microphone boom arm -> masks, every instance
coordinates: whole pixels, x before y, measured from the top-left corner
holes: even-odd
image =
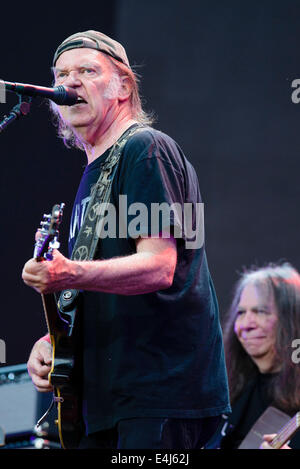
[[[30,109],[31,98],[29,97],[23,98],[23,96],[19,95],[19,103],[13,107],[8,116],[4,116],[4,117],[0,123],[0,133],[9,125],[17,119],[23,116],[25,116],[29,113]]]

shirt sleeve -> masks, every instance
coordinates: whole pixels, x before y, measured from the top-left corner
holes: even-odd
[[[176,155],[176,147],[164,140],[159,142],[149,137],[143,141],[139,140],[137,145],[131,145],[129,161],[121,187],[121,192],[127,204],[127,219],[123,218],[123,223],[127,223],[127,236],[131,238],[144,237],[158,237],[163,230],[165,236],[170,233],[177,238],[184,238],[183,221],[183,210],[185,198],[184,179],[182,172],[178,164],[178,155]]]

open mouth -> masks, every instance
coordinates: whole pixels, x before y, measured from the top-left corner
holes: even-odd
[[[83,104],[87,104],[87,101],[86,101],[81,97],[78,96],[77,102],[73,105]]]

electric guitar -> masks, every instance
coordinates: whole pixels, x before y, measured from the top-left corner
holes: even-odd
[[[50,408],[37,424],[39,426],[56,402],[58,417],[57,421],[59,437],[62,447],[66,449],[77,448],[83,432],[82,405],[82,363],[81,352],[82,348],[81,335],[80,293],[76,290],[65,290],[61,293],[58,303],[55,294],[41,294],[48,330],[50,337],[53,351],[52,362],[52,367],[48,377],[49,381],[54,387],[53,401]],[[44,215],[41,226],[38,230],[39,235],[35,245],[34,256],[37,262],[53,260],[53,250],[59,248],[59,228],[64,208],[64,204],[54,206],[50,215]]]

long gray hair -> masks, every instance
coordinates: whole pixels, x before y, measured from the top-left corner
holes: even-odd
[[[234,296],[224,324],[224,342],[229,384],[231,399],[232,403],[237,399],[250,379],[258,373],[258,369],[252,360],[242,347],[234,331],[234,325],[241,294],[246,285],[253,284],[258,287],[266,286],[269,293],[273,294],[278,313],[278,320],[276,333],[275,350],[276,358],[281,366],[279,373],[274,376],[269,389],[269,393],[273,399],[273,404],[291,414],[300,408],[300,370],[292,360],[292,343],[294,339],[300,339],[300,277],[298,271],[289,263],[271,264],[261,268],[256,267],[244,272],[235,286]]]

